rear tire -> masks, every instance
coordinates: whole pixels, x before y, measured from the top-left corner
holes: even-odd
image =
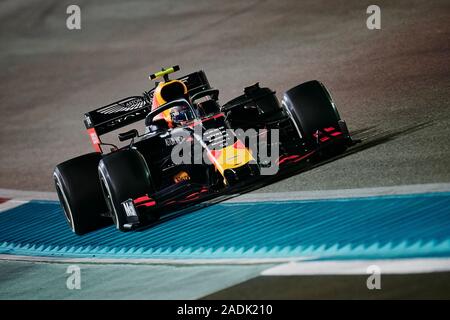
[[[107,212],[107,207],[104,199],[99,181],[97,167],[102,155],[98,153],[92,153],[80,156],[57,165],[54,171],[53,176],[56,190],[67,221],[72,231],[77,234],[81,235],[96,230],[111,224],[111,220],[100,215]]]
[[[333,127],[339,130],[339,123],[340,117],[336,108],[328,91],[322,83],[316,80],[314,80],[299,85],[287,91],[284,95],[282,103],[292,120],[301,138],[310,144],[315,144],[314,133],[318,130],[329,127]]]
[[[129,230],[123,227],[127,222],[127,216],[124,208],[122,202],[130,199],[134,199],[142,196],[146,194],[151,194],[155,192],[149,169],[143,156],[137,150],[125,150],[123,151],[115,152],[103,158],[98,165],[98,171],[102,188],[107,205],[117,229],[124,231]],[[154,221],[158,218],[155,214]]]

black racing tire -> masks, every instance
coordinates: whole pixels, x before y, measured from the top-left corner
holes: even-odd
[[[331,127],[339,128],[339,123],[340,117],[336,107],[328,91],[322,83],[316,80],[313,80],[299,85],[285,92],[282,103],[287,112],[290,116],[301,138],[309,144],[316,144],[313,134],[317,131],[327,127]]]
[[[117,229],[121,231],[129,231],[124,226],[127,222],[127,216],[124,208],[122,202],[130,199],[134,199],[141,196],[154,193],[154,187],[149,169],[145,160],[141,153],[136,150],[121,150],[123,151],[114,152],[104,157],[100,162],[98,166],[98,171],[102,188],[108,208],[113,218],[113,221]],[[158,218],[156,213],[151,217],[155,220]]]
[[[102,156],[98,153],[89,153],[69,160],[57,165],[54,171],[53,176],[56,190],[67,221],[72,231],[78,235],[82,235],[101,228],[111,224],[111,219],[102,216],[100,215],[107,212],[107,208],[99,181],[97,167]]]

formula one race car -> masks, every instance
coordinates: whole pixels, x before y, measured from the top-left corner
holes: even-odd
[[[169,80],[169,74],[179,70],[178,65],[150,75],[151,79],[163,78],[153,89],[140,96],[130,97],[86,113],[84,121],[95,151],[64,162],[56,166],[53,176],[58,196],[69,225],[74,233],[81,235],[100,228],[113,222],[118,230],[127,231],[151,224],[167,213],[176,211],[187,206],[241,190],[267,181],[293,167],[297,168],[342,153],[353,143],[345,122],[341,119],[329,93],[322,83],[315,80],[300,84],[285,92],[281,104],[271,89],[261,87],[257,84],[244,88],[244,94],[222,105],[218,103],[219,90],[211,88],[204,71],[198,71],[175,80]],[[142,120],[142,133],[135,129],[118,134],[118,139],[126,145],[119,148],[113,144],[102,142],[100,137],[112,131]],[[111,152],[103,152],[108,147]]]

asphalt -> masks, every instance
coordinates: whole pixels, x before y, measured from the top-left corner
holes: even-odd
[[[335,162],[268,187],[262,191],[317,190],[383,186],[435,182],[448,182],[450,177],[450,146],[447,141],[450,131],[449,94],[450,90],[449,33],[450,4],[446,1],[377,1],[382,13],[381,30],[367,30],[366,25],[366,8],[372,1],[189,1],[170,2],[160,1],[113,1],[77,1],[81,8],[82,28],[79,32],[66,29],[66,1],[16,1],[3,1],[0,5],[0,113],[0,186],[4,188],[52,192],[51,172],[57,163],[92,150],[82,123],[82,113],[129,95],[139,94],[152,85],[146,76],[163,66],[179,64],[185,73],[200,69],[205,70],[212,85],[220,90],[223,103],[241,93],[244,86],[259,82],[276,90],[279,94],[299,83],[312,79],[320,79],[329,87],[342,116],[347,120],[350,129],[365,137],[396,133],[395,137]],[[419,124],[425,126],[418,130],[406,130]]]
[[[440,273],[398,274],[382,275],[379,289],[374,288],[369,290],[367,287],[368,275],[342,275],[300,276],[259,276],[203,297],[206,300],[228,299],[232,297],[239,297],[239,299],[255,299],[274,300],[285,299],[289,300],[296,299],[351,299],[364,300],[387,299],[417,299],[450,300],[450,275],[447,271]]]

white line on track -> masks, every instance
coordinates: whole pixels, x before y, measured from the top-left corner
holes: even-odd
[[[58,257],[36,256],[13,255],[9,254],[0,254],[0,261],[44,262],[44,263],[83,264],[141,264],[145,265],[149,264],[154,265],[204,265],[245,265],[268,264],[284,263],[298,261],[302,261],[307,260],[300,258],[263,258],[247,259],[243,258],[229,259],[158,259],[151,259],[145,258],[139,259],[117,258],[74,258]]]
[[[367,274],[369,266],[377,266],[382,274],[400,274],[423,273],[450,271],[450,258],[419,258],[415,259],[400,259],[378,260],[355,260],[333,261],[316,261],[292,262],[276,266],[263,271],[260,275],[267,276],[281,276],[304,275],[344,275]]]
[[[3,212],[12,209],[21,205],[28,202],[29,201],[23,200],[9,200],[5,202],[0,204],[0,212]]]
[[[17,200],[57,200],[57,196],[56,192],[44,192],[30,191],[26,191],[10,189],[4,189],[0,188],[0,197],[12,199]]]
[[[401,195],[427,193],[442,192],[450,192],[450,183],[434,183],[432,184],[423,184],[380,187],[351,189],[331,190],[309,191],[263,193],[252,193],[246,194],[224,201],[224,203],[249,202],[280,201],[299,200],[339,199],[344,198],[351,198],[368,197],[388,195]]]

